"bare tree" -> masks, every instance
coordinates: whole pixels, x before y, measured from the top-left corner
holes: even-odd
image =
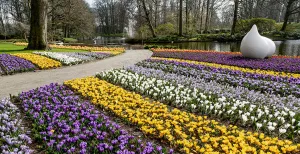
[[[283,27],[282,25],[281,31],[285,31],[287,26],[287,24],[291,15],[295,14],[300,13],[300,5],[297,6],[296,4],[298,3],[295,3],[299,1],[297,0],[288,0],[287,3],[286,9],[285,13]]]

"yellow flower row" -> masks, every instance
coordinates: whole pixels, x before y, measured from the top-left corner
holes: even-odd
[[[11,54],[13,55],[27,60],[38,66],[38,67],[42,69],[46,69],[58,67],[62,66],[62,64],[60,62],[50,59],[46,57],[34,54],[28,53],[20,53],[16,54]]]
[[[54,44],[50,45],[51,48],[66,49],[84,50],[95,52],[101,52],[113,54],[115,55],[120,54],[124,52],[125,52],[125,48],[121,47],[110,48],[106,47],[97,47],[81,46],[70,46],[56,45],[52,45]],[[23,46],[27,46],[28,44],[29,43],[17,42],[16,41],[15,45]]]
[[[125,119],[138,126],[140,130],[147,135],[161,139],[163,142],[167,142],[182,152],[187,153],[267,153],[265,152],[277,153],[300,152],[300,144],[296,145],[288,140],[280,140],[277,138],[272,138],[260,133],[247,132],[231,125],[227,127],[213,120],[208,120],[206,116],[199,116],[176,109],[170,109],[165,105],[159,102],[152,102],[147,98],[145,99],[140,95],[125,90],[119,87],[94,77],[87,77],[89,78],[78,79],[67,81],[64,84],[71,87],[83,95],[83,96],[91,99],[92,103],[96,104],[120,117]]]
[[[192,64],[196,64],[208,66],[218,68],[228,69],[245,72],[247,73],[251,73],[267,75],[279,76],[283,77],[287,77],[300,78],[300,74],[295,73],[291,73],[279,72],[268,70],[254,69],[246,68],[235,66],[226,65],[213,63],[203,62],[188,60],[179,59],[173,58],[167,58],[153,57],[150,59],[165,60],[166,60],[190,63]]]

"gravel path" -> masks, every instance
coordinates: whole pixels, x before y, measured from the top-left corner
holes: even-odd
[[[41,86],[55,82],[59,83],[63,83],[63,81],[82,77],[91,76],[98,72],[115,68],[122,68],[123,66],[127,66],[132,65],[142,60],[149,58],[153,54],[148,50],[127,50],[124,54],[93,62],[72,66],[54,69],[48,70],[40,70],[35,72],[21,73],[13,75],[3,76],[0,77],[0,98],[6,97],[11,94],[16,95],[21,92],[36,88]]]

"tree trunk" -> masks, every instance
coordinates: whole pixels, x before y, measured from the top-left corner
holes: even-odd
[[[47,14],[48,4],[47,0],[31,0],[31,11],[30,28],[29,45],[28,43],[27,49],[36,50],[45,50],[47,47]]]
[[[145,17],[148,23],[148,25],[153,37],[155,38],[156,36],[154,29],[149,16],[149,13],[146,7],[145,0],[141,0],[142,2],[143,9],[145,13]]]
[[[289,0],[287,5],[285,14],[284,18],[284,22],[282,27],[280,31],[285,31],[288,23],[289,18],[291,14],[292,3],[295,2],[293,0]]]
[[[204,33],[207,33],[208,32],[208,28],[209,14],[209,8],[210,0],[207,0],[206,14],[205,27]]]
[[[183,25],[182,27],[183,19],[183,13],[182,15],[183,9],[183,0],[180,0],[179,13],[179,36],[183,36]]]
[[[200,27],[199,32],[202,33],[202,27],[203,19],[203,15],[205,7],[205,1],[203,1],[202,4],[201,14],[200,19]]]
[[[188,35],[189,24],[188,19],[189,21],[188,7],[188,0],[186,0],[186,35]]]
[[[235,0],[235,4],[234,13],[233,22],[231,30],[231,35],[234,35],[235,33],[235,29],[237,21],[238,10],[239,4],[239,0]]]

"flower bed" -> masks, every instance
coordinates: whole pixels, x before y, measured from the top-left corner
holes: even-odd
[[[175,107],[182,107],[186,109],[206,115],[223,119],[230,123],[245,126],[252,127],[255,129],[263,131],[267,134],[272,134],[270,135],[278,134],[284,137],[290,135],[296,138],[300,132],[300,120],[295,118],[300,116],[300,115],[286,108],[279,108],[275,106],[275,104],[269,106],[265,105],[262,107],[260,103],[254,102],[243,101],[236,99],[231,99],[223,96],[219,97],[215,95],[212,95],[213,91],[209,92],[209,94],[202,93],[197,87],[184,86],[180,84],[175,84],[163,79],[151,78],[141,75],[123,70],[112,70],[114,71],[103,72],[96,75],[98,77],[112,83],[149,97],[156,100],[169,104]]]
[[[154,52],[152,56],[156,57],[175,58],[188,60],[192,60],[206,62],[221,64],[228,65],[243,67],[248,68],[255,69],[270,70],[279,72],[283,72],[300,73],[300,67],[297,65],[300,63],[300,59],[298,58],[278,58],[260,59],[256,59],[244,58],[244,57],[240,55],[230,54],[219,54],[215,52],[200,52],[202,53],[196,52]]]
[[[61,52],[59,53],[70,57],[81,59],[79,60],[84,61],[86,62],[96,60],[96,58],[91,56],[82,54],[75,52]]]
[[[85,46],[71,46],[57,45],[51,44],[50,47],[53,48],[62,49],[66,49],[83,50],[97,52],[101,52],[110,54],[117,55],[125,52],[125,48],[121,47],[113,47],[115,48],[109,47],[101,47]],[[13,44],[21,46],[27,46],[28,44],[29,43],[17,42]]]
[[[217,152],[226,153],[232,152],[230,153],[246,152],[244,153],[264,152],[283,153],[290,152],[294,153],[300,151],[300,145],[296,145],[292,142],[287,140],[278,140],[278,138],[272,138],[260,133],[254,133],[241,130],[236,127],[231,125],[226,127],[213,120],[207,120],[207,117],[198,116],[176,109],[170,109],[164,104],[157,102],[151,102],[142,98],[140,95],[130,92],[99,79],[90,77],[88,78],[78,79],[67,81],[64,83],[73,88],[83,95],[83,96],[91,98],[93,104],[97,104],[106,109],[138,126],[144,133],[163,140],[174,146],[182,152],[189,153]],[[125,79],[120,82],[126,82]],[[134,84],[132,81],[128,83]]]
[[[61,66],[61,63],[57,61],[53,60],[43,56],[33,54],[29,53],[19,53],[17,54],[13,54],[13,55],[27,60],[38,66],[41,69],[47,69],[59,67]]]
[[[0,100],[0,153],[5,154],[21,153],[28,154],[33,153],[33,150],[30,149],[28,145],[32,142],[30,137],[28,136],[26,131],[23,128],[21,124],[22,122],[21,118],[22,118],[20,113],[18,109],[15,105],[12,104],[9,99],[5,98],[5,99]]]
[[[283,97],[271,94],[254,91],[247,88],[237,86],[237,87],[230,86],[226,84],[222,84],[215,82],[217,81],[212,80],[208,82],[204,79],[200,77],[187,76],[179,74],[169,73],[165,71],[159,69],[155,69],[134,65],[136,66],[131,66],[126,68],[127,70],[143,75],[147,77],[151,77],[159,79],[167,80],[172,83],[180,84],[194,88],[199,89],[203,93],[210,94],[214,94],[221,98],[223,96],[229,99],[235,99],[243,101],[248,101],[253,103],[262,105],[273,106],[279,109],[283,109],[284,107],[288,108],[293,111],[298,113],[300,109],[299,103],[300,99],[293,96]]]
[[[65,65],[75,65],[80,63],[84,61],[83,60],[62,54],[53,52],[32,52],[35,54],[45,56],[56,60],[60,62]]]
[[[235,66],[225,65],[213,63],[201,62],[188,60],[171,58],[167,58],[151,57],[150,61],[151,60],[155,60],[160,61],[177,63],[178,64],[189,65],[189,67],[193,67],[195,65],[201,65],[206,67],[210,67],[213,69],[229,70],[234,72],[233,73],[241,74],[240,73],[248,75],[249,74],[253,74],[258,77],[262,75],[263,76],[267,76],[265,77],[270,78],[275,81],[279,81],[276,79],[274,80],[274,78],[286,78],[284,79],[289,82],[299,83],[300,79],[300,74],[294,73],[277,72],[268,70],[253,69],[240,67]],[[282,80],[278,80],[280,81],[282,81]]]
[[[154,146],[150,141],[146,144],[130,135],[117,124],[109,120],[109,118],[103,114],[98,112],[93,105],[92,105],[87,101],[82,100],[69,89],[65,86],[54,84],[49,85],[25,92],[21,93],[19,97],[28,116],[31,118],[35,132],[36,139],[42,142],[46,150],[51,153],[136,153],[151,153],[153,152],[160,153],[166,150],[162,148]]]
[[[31,63],[28,61],[18,57],[7,54],[0,54],[0,74],[12,74],[18,72],[20,72],[31,71],[35,69],[35,66]],[[2,71],[1,67],[2,65],[3,69]]]
[[[79,52],[78,54],[89,56],[94,57],[98,59],[103,59],[114,55],[111,54],[109,53],[93,52]]]
[[[204,79],[208,82],[213,81],[215,81],[222,84],[227,84],[235,87],[238,86],[247,88],[251,90],[260,91],[264,93],[277,94],[281,95],[282,96],[287,96],[292,95],[296,97],[300,97],[300,87],[297,85],[292,83],[288,83],[272,81],[255,79],[247,77],[245,77],[237,75],[234,76],[229,74],[219,73],[218,71],[210,70],[206,70],[200,67],[196,69],[194,68],[183,66],[175,66],[171,64],[160,63],[150,62],[142,62],[137,65],[139,65],[150,68],[160,69],[168,72],[185,75],[188,76],[198,77]]]

